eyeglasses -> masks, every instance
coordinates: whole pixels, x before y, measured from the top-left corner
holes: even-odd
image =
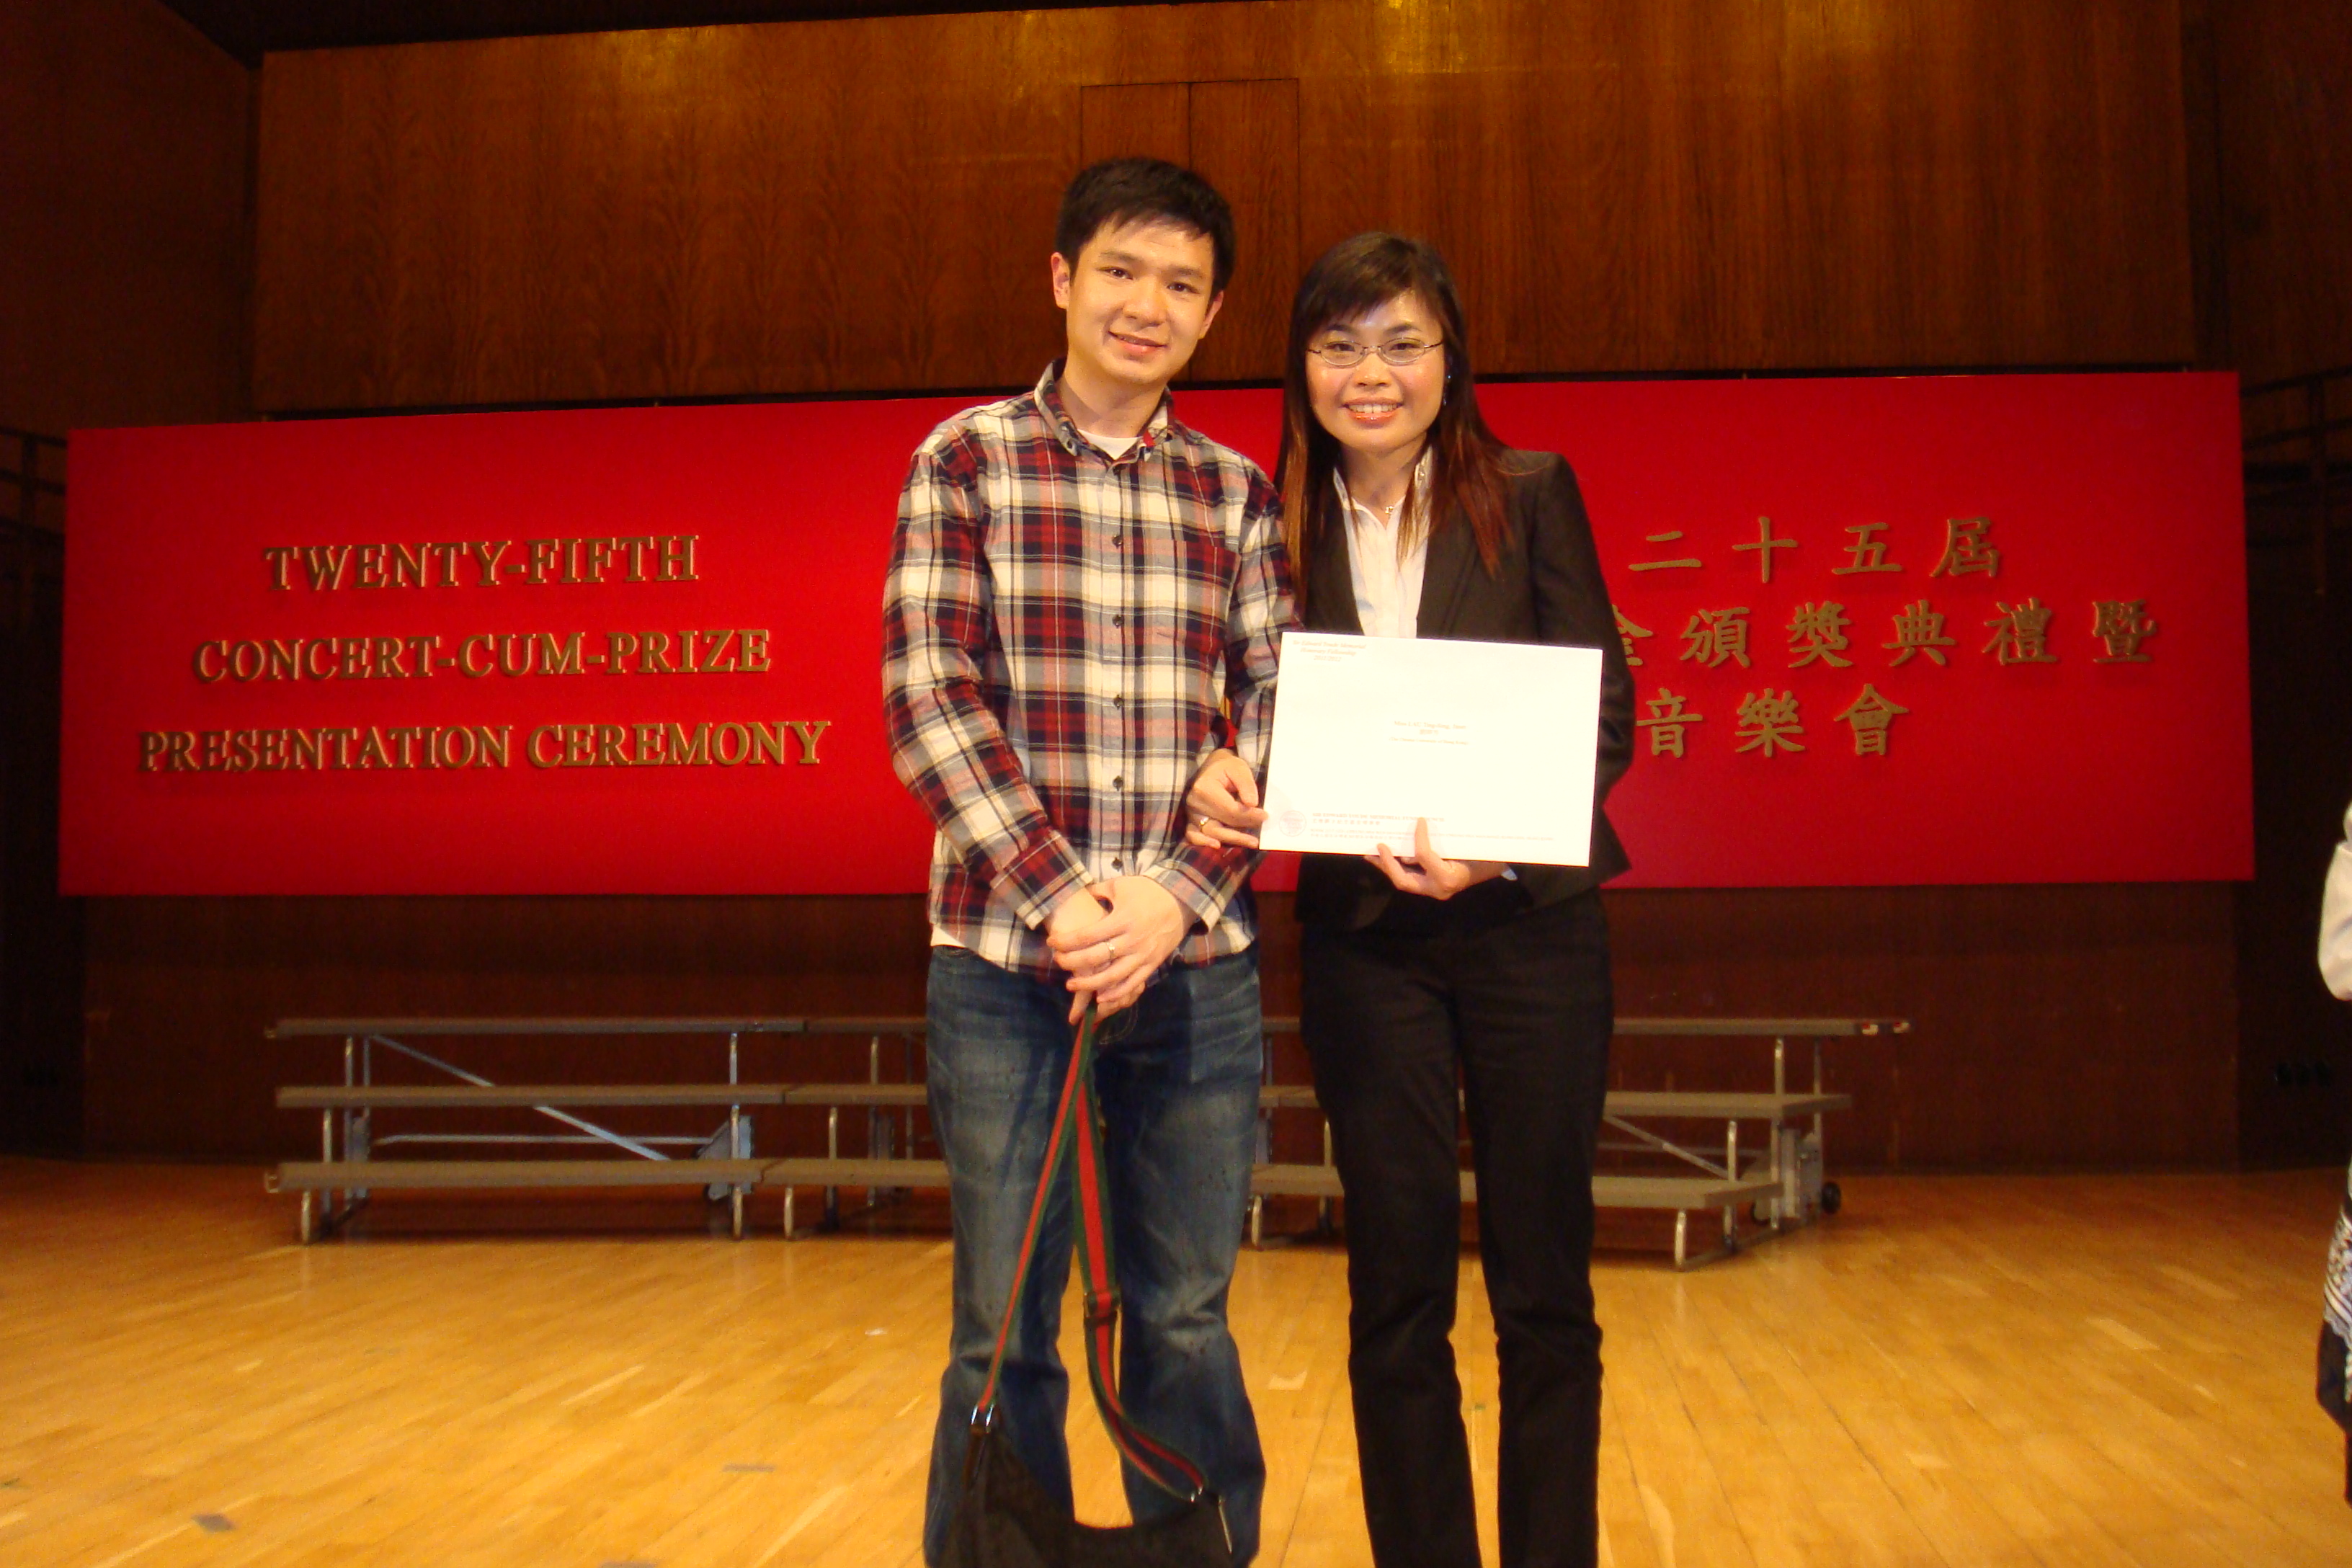
[[[1376,354],[1390,366],[1402,366],[1415,363],[1443,344],[1407,339],[1391,342],[1374,347],[1342,340],[1328,342],[1311,348],[1307,351],[1333,368],[1348,369],[1360,365],[1369,354]]]

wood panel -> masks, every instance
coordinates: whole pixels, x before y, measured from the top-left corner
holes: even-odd
[[[2208,7],[2214,59],[2228,341],[2232,361],[2250,383],[2352,363],[2352,298],[2342,284],[2352,269],[2352,34],[2340,7],[2286,0],[2234,0]]]
[[[2042,1168],[2226,1165],[2237,1152],[2236,1023],[2230,889],[2221,886],[1612,892],[1619,1008],[1627,1014],[1892,1015],[1916,1020],[1912,1037],[1832,1047],[1831,1087],[1856,1095],[1856,1111],[1832,1121],[1832,1160],[1838,1168]],[[331,1043],[263,1041],[262,1031],[278,1016],[778,1013],[783,1015],[920,1013],[927,944],[921,900],[913,898],[734,899],[96,900],[90,934],[88,1146],[95,1152],[229,1159],[292,1158],[315,1146],[315,1119],[273,1110],[277,1084],[319,1081],[337,1065]],[[499,1042],[470,1047],[469,1061],[502,1081],[709,1079],[715,1059],[709,1043]],[[1620,1041],[1612,1079],[1621,1088],[1769,1088],[1769,1045]],[[1269,1012],[1296,1012],[1297,935],[1286,896],[1267,897],[1261,973]],[[759,1042],[748,1073],[785,1080],[865,1070],[864,1047]],[[782,1124],[789,1152],[821,1149],[821,1121],[812,1113]],[[1276,1056],[1281,1078],[1305,1082],[1307,1067],[1292,1040]],[[1285,1131],[1285,1157],[1316,1158],[1314,1132]]]
[[[1150,49],[1132,48],[1138,12],[1105,10],[769,25],[270,56],[263,73],[257,390],[263,405],[284,410],[1024,384],[1056,341],[1038,268],[1057,195],[1086,145],[1085,89],[1296,79],[1297,257],[1370,226],[1425,233],[1456,263],[1491,369],[1532,372],[2188,361],[2197,350],[2189,287],[2178,7],[2117,0],[1948,0],[1909,8],[1601,0],[1571,8],[1524,0],[1405,8],[1360,0],[1154,9]],[[1189,122],[1247,206],[1285,202],[1262,151],[1286,138],[1279,94],[1220,85]],[[1273,321],[1288,283],[1265,278],[1227,307]],[[1258,363],[1214,336],[1205,374]]]
[[[76,427],[237,419],[248,413],[246,369],[252,77],[156,0],[90,0],[85,5],[0,6],[0,424],[62,436]]]
[[[1203,381],[1277,380],[1281,376],[1291,300],[1301,268],[1297,244],[1300,174],[1298,123],[1299,84],[1293,80],[1195,82],[1190,95],[1192,165],[1214,184],[1234,207],[1237,237],[1237,265],[1219,320],[1193,359],[1192,378]]]
[[[1076,90],[1024,71],[1022,38],[989,18],[945,17],[909,28],[887,53],[838,26],[634,33],[274,57],[266,68],[257,328],[270,405],[370,407],[733,393],[972,386],[1031,377],[1057,340],[1045,268],[1055,205],[1076,156]]]
[[[1089,86],[1080,88],[1080,163],[1087,164],[1118,157],[1153,157],[1189,167],[1192,159],[1191,134],[1191,86],[1184,81]]]

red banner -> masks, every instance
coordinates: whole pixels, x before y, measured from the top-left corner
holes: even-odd
[[[960,399],[352,419],[79,433],[70,449],[62,880],[68,893],[888,892],[922,887],[929,827],[889,773],[878,705],[879,600],[898,487],[910,449]],[[1638,761],[1611,805],[1643,886],[1706,886],[2200,879],[2251,875],[2251,789],[2242,525],[2234,381],[2205,374],[1514,384],[1482,390],[1491,422],[1513,445],[1567,452],[1582,478],[1638,683]],[[1271,464],[1276,393],[1180,393],[1182,417]]]

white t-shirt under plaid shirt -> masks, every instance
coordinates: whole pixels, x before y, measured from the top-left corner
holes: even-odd
[[[935,929],[998,965],[1046,979],[1055,973],[1042,927],[1064,896],[1090,883],[1140,874],[1160,882],[1195,920],[1172,962],[1192,964],[1246,949],[1255,931],[1245,883],[1254,855],[1183,844],[1185,789],[1211,751],[1228,745],[1262,775],[1270,734],[1278,637],[1294,618],[1276,493],[1254,463],[1178,423],[1165,395],[1132,448],[1113,459],[1078,432],[1055,393],[1058,362],[1028,394],[963,412],[940,426],[915,453],[902,494],[885,605],[885,707],[895,770],[937,824],[929,907]]]

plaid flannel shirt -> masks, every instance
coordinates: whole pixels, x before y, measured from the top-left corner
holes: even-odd
[[[1178,423],[1165,395],[1134,447],[1112,460],[1078,432],[1055,393],[1058,361],[1028,394],[963,412],[940,426],[915,453],[903,489],[885,604],[885,708],[895,770],[937,825],[929,896],[932,922],[989,962],[1043,978],[1056,974],[1042,928],[1063,897],[1091,883],[1139,873],[1160,882],[1193,918],[1172,962],[1193,964],[1244,950],[1255,937],[1255,910],[1244,886],[1255,856],[1184,845],[1184,795],[1210,752],[1229,745],[1262,777],[1270,737],[1278,636],[1294,619],[1276,493],[1254,463]]]

